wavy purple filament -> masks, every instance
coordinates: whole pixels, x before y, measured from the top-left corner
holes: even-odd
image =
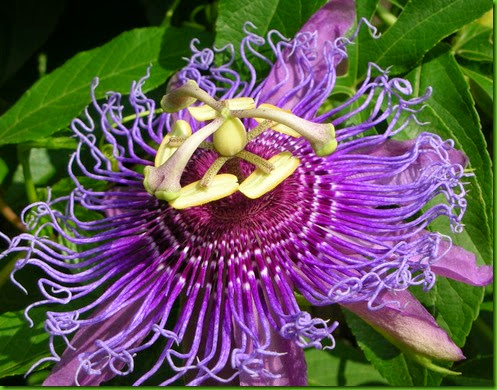
[[[81,328],[106,322],[124,308],[137,305],[129,324],[107,339],[96,339],[94,351],[81,354],[78,374],[100,375],[105,367],[120,376],[132,372],[135,354],[150,347],[161,337],[167,341],[157,361],[135,384],[143,384],[165,363],[176,373],[161,384],[168,385],[193,370],[192,384],[200,384],[209,377],[227,383],[241,372],[265,378],[276,377],[262,365],[264,356],[278,356],[280,351],[269,350],[271,328],[301,347],[321,347],[326,338],[334,344],[332,333],[338,324],[314,318],[300,309],[294,294],[295,289],[314,305],[368,301],[371,309],[382,290],[405,290],[412,285],[432,286],[435,278],[429,266],[443,255],[439,253],[440,233],[426,233],[424,229],[437,217],[447,217],[454,231],[462,229],[461,220],[466,207],[462,164],[451,163],[452,142],[424,132],[414,141],[397,145],[396,154],[383,153],[387,140],[407,127],[428,95],[411,98],[412,88],[406,80],[388,77],[388,72],[371,63],[364,82],[349,100],[327,112],[317,113],[337,83],[336,65],[346,57],[345,46],[351,42],[343,37],[325,45],[326,72],[324,78],[314,78],[315,34],[300,33],[291,42],[272,30],[265,39],[251,32],[247,23],[240,51],[249,76],[245,80],[232,68],[234,47],[198,50],[192,41],[192,57],[172,82],[180,85],[190,78],[218,100],[251,95],[259,104],[271,100],[293,74],[299,81],[273,103],[281,107],[298,97],[293,113],[316,122],[330,121],[337,127],[338,151],[326,158],[317,157],[305,141],[268,131],[247,146],[247,150],[266,158],[288,149],[302,161],[295,173],[269,193],[254,201],[238,193],[207,205],[179,211],[149,195],[142,186],[143,176],[136,166],[151,165],[160,142],[177,118],[190,121],[194,131],[200,127],[185,110],[177,114],[155,115],[156,103],[141,92],[148,75],[132,85],[128,103],[122,102],[121,94],[110,92],[105,102],[98,104],[93,94],[99,80],[92,82],[93,108],[85,111],[84,119],[75,119],[71,127],[81,143],[71,159],[69,174],[78,187],[68,196],[31,205],[23,214],[31,233],[13,238],[6,253],[26,253],[25,258],[17,263],[14,273],[30,264],[43,270],[47,276],[38,282],[45,299],[26,308],[27,320],[31,307],[58,303],[58,311],[48,310],[45,328],[50,335],[51,356],[40,361],[60,360],[53,347],[53,337],[62,337],[70,347],[69,336]],[[251,59],[255,56],[272,65],[271,61],[254,50],[264,45],[269,46],[287,76],[271,87],[260,81]],[[182,176],[185,184],[199,179],[216,156],[209,151],[198,151]],[[80,183],[81,176],[109,183],[107,191],[93,190]],[[85,221],[77,217],[79,207],[106,214],[101,218]],[[113,151],[111,159],[98,148],[100,132]],[[232,53],[228,63],[216,67],[213,60],[218,53]],[[66,244],[54,242],[42,234],[49,226]],[[137,115],[149,111],[128,124],[121,122],[126,109]],[[366,133],[379,124],[385,124],[384,134]],[[426,204],[440,194],[445,200],[426,209]],[[219,373],[228,365],[236,372],[227,378]],[[247,176],[253,167],[240,162],[239,170]],[[182,301],[176,318],[171,312]],[[292,58],[293,71],[288,70],[287,59]],[[64,311],[64,305],[71,303],[75,309]],[[187,328],[194,336],[187,341]],[[367,119],[357,120],[359,114]]]

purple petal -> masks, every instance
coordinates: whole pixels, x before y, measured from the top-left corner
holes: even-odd
[[[296,345],[296,343],[290,340],[286,340],[271,328],[271,341],[268,350],[285,354],[278,356],[265,356],[263,359],[264,368],[274,375],[279,375],[280,377],[276,379],[258,377],[253,379],[248,373],[240,372],[240,386],[307,386],[307,368],[303,349]]]
[[[43,386],[77,386],[76,375],[79,369],[78,382],[80,386],[97,386],[102,382],[110,380],[116,375],[108,366],[103,369],[101,375],[88,375],[83,369],[79,370],[81,363],[78,356],[83,353],[92,352],[97,349],[95,342],[101,339],[108,339],[117,334],[127,327],[142,304],[142,299],[125,307],[119,312],[107,320],[97,324],[82,328],[78,330],[72,339],[70,344],[76,349],[66,348],[60,360],[56,365],[48,378],[44,381]],[[121,368],[124,364],[119,367],[119,364],[115,364],[116,368]]]
[[[314,80],[319,80],[323,78],[327,71],[328,67],[324,58],[322,49],[327,41],[333,41],[339,37],[344,36],[345,32],[352,26],[355,20],[355,2],[352,0],[332,0],[326,4],[315,13],[302,28],[299,32],[317,32],[316,59],[312,64],[314,75]],[[286,65],[290,73],[288,81],[274,94],[265,102],[268,103],[276,104],[285,93],[300,83],[299,79],[297,75],[298,67],[295,61],[295,55],[286,60]],[[263,92],[269,90],[280,82],[285,78],[285,71],[280,58],[273,67],[264,84]],[[290,109],[300,102],[302,96],[305,92],[301,91],[285,103],[284,108]]]
[[[420,170],[424,167],[429,165],[436,161],[441,161],[441,156],[434,151],[427,152],[426,147],[422,147],[416,161],[409,166],[409,168],[392,178],[390,184],[395,184],[400,185],[412,183],[419,175]],[[392,140],[388,140],[368,150],[367,153],[373,156],[383,157],[387,158],[401,156],[407,153],[415,144],[417,140],[400,141]],[[451,147],[448,145],[445,151],[448,162],[459,165],[464,168],[468,163],[468,159],[464,153]]]
[[[464,359],[462,352],[445,331],[439,327],[435,320],[427,310],[407,291],[394,293],[390,292],[384,294],[377,302],[386,304],[382,308],[374,310],[368,309],[368,302],[362,302],[342,305],[359,316],[394,343],[399,343],[400,347],[421,355],[431,358],[452,361]]]
[[[475,286],[485,286],[491,283],[493,279],[493,267],[488,265],[478,266],[476,262],[476,256],[472,253],[458,246],[452,245],[449,251],[440,259],[431,265],[431,270],[438,275],[442,276]],[[439,251],[444,252],[448,249],[449,243],[445,241],[441,241]]]

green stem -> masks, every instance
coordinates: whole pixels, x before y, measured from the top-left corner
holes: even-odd
[[[18,261],[20,257],[21,256],[17,255],[13,257],[12,257],[9,262],[3,265],[3,268],[0,269],[0,287],[3,287],[6,283],[10,282],[9,279],[11,273],[17,261]]]
[[[139,115],[135,114],[129,115],[123,118],[122,119],[120,123],[121,124],[126,123],[135,119],[138,117],[142,117],[146,116],[150,114],[150,110],[148,110],[137,114]],[[162,108],[158,108],[153,111],[154,114],[162,113],[163,112]],[[115,123],[110,126],[115,127],[117,126],[117,123]]]
[[[163,20],[161,24],[162,27],[169,27],[171,23],[171,20],[176,9],[180,3],[180,0],[175,0],[172,5],[171,5],[167,11]]]
[[[74,149],[78,146],[78,142],[75,138],[67,137],[58,137],[56,138],[43,138],[36,140],[28,142],[22,144],[22,148],[26,150],[27,149],[35,148],[58,149]]]
[[[30,203],[34,203],[38,201],[38,199],[35,186],[31,172],[30,167],[29,161],[29,157],[31,152],[31,148],[26,148],[19,144],[17,149],[18,159],[21,164],[23,172],[25,185],[26,194],[28,199]]]
[[[41,53],[38,57],[38,68],[39,78],[43,77],[46,73],[47,67],[47,56],[45,53]]]
[[[397,18],[384,7],[382,5],[378,5],[377,9],[377,13],[380,18],[384,22],[389,26],[392,26],[397,20]]]
[[[9,206],[4,200],[0,193],[0,214],[2,214],[6,220],[16,227],[18,229],[21,231],[25,232],[26,228],[19,217]],[[1,271],[0,273],[0,286],[1,284]]]

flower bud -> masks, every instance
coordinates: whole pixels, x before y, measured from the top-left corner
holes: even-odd
[[[385,305],[378,309],[369,309],[367,302],[361,302],[342,305],[346,308],[359,316],[387,339],[410,357],[427,368],[436,371],[447,373],[458,374],[436,365],[430,360],[455,361],[464,359],[462,352],[449,336],[436,322],[429,312],[407,290],[395,293],[384,293],[379,302]]]

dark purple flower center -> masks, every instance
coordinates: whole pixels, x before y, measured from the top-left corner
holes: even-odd
[[[215,231],[221,236],[229,239],[233,237],[232,228],[239,228],[253,238],[257,235],[257,232],[270,229],[291,218],[299,210],[299,193],[300,187],[298,170],[271,191],[256,199],[251,199],[239,192],[219,200],[208,203],[204,205],[177,211],[177,216],[185,222],[185,227],[191,227],[193,234],[197,229]],[[198,150],[184,171],[181,182],[182,186],[201,179],[210,165],[214,162],[217,156],[215,152],[207,150]],[[233,158],[221,169],[220,173],[229,173],[237,176],[240,182],[250,175],[255,169],[253,165],[241,159]],[[254,141],[247,146],[247,150],[266,159],[286,149],[283,147],[276,149],[275,145],[267,146],[262,137],[260,141]]]

